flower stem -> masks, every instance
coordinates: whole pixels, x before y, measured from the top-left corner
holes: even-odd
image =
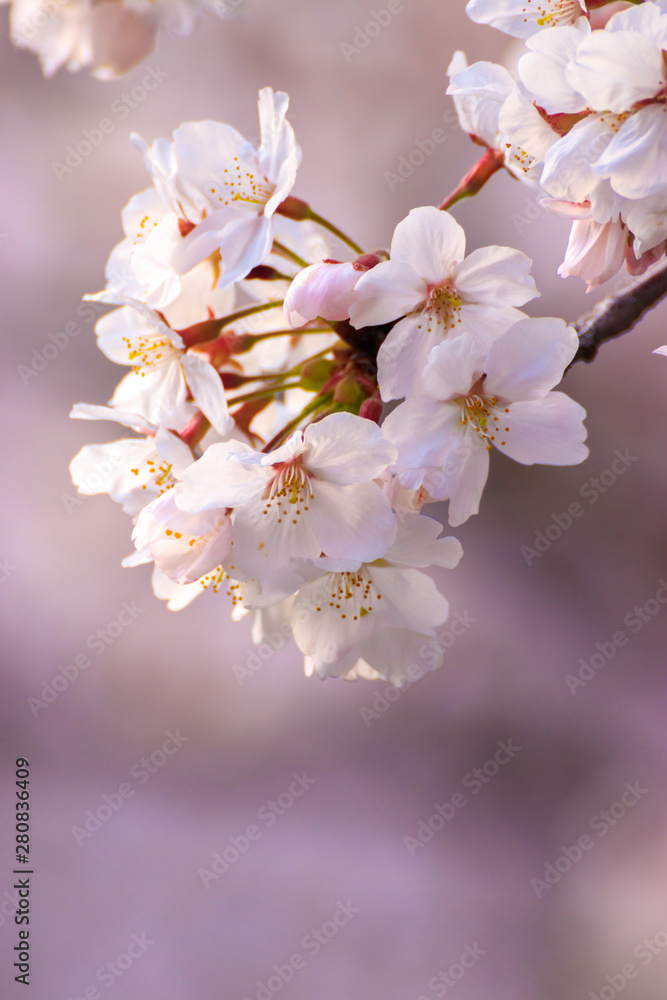
[[[301,257],[278,241],[274,239],[273,244],[273,250],[291,260],[301,267],[307,267],[308,263]]]
[[[230,406],[263,398],[274,396],[280,392],[286,391],[293,388],[300,388],[300,382],[295,382],[290,384],[276,385],[241,395],[229,400]]]
[[[308,208],[307,219],[314,222],[329,231],[339,239],[346,244],[359,256],[363,254],[362,248],[331,222],[313,211],[312,209]]]
[[[284,440],[295,430],[304,419],[318,410],[330,405],[332,398],[331,393],[325,397],[317,397],[307,404],[297,416],[291,420],[266,444],[262,450],[264,453],[268,453],[278,446]]]

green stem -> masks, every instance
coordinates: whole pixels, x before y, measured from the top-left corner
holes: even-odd
[[[273,244],[273,250],[291,260],[303,268],[309,266],[305,260],[278,241],[274,239]]]
[[[281,392],[294,388],[300,388],[300,382],[295,382],[287,385],[276,385],[241,395],[229,400],[230,407],[240,403],[248,402],[254,400],[273,396]]]
[[[265,311],[273,308],[282,307],[284,300],[276,300],[243,309],[214,321],[219,327],[220,330],[232,323],[251,315]]]
[[[286,424],[262,450],[264,453],[268,453],[274,449],[295,430],[302,421],[312,413],[329,405],[332,398],[331,393],[324,397],[317,397],[307,404],[300,413]]]
[[[363,254],[362,248],[336,226],[328,220],[314,212],[309,208],[305,218],[318,224],[329,231],[346,244],[359,256]]]

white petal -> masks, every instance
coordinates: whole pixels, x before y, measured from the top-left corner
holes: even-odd
[[[341,487],[325,482],[313,481],[313,498],[309,505],[310,510],[301,517],[316,537],[321,552],[328,557],[336,559],[352,558],[367,562],[383,557],[394,539],[396,531],[396,520],[387,498],[380,488],[375,483],[365,483]]]
[[[575,57],[566,69],[566,77],[571,86],[582,94],[587,104],[595,110],[621,113],[631,110],[637,102],[655,97],[665,84],[665,72],[661,50],[652,40],[634,31],[595,31],[579,45]]]
[[[262,495],[265,488],[275,475],[274,470],[246,461],[257,454],[250,446],[238,441],[211,444],[201,457],[183,472],[181,488],[176,499],[177,504],[182,510],[195,512],[201,510],[236,506],[243,503],[247,503]]]
[[[457,566],[463,554],[462,546],[456,538],[449,536],[440,538],[443,528],[439,522],[423,514],[406,514],[399,520],[396,538],[384,557],[388,562],[402,564],[409,567],[427,567],[437,565],[451,570]]]
[[[428,293],[426,281],[416,273],[412,266],[403,262],[390,260],[382,262],[362,275],[357,283],[355,299],[350,308],[350,321],[355,328],[386,323],[405,315],[423,303]]]
[[[614,191],[626,198],[636,199],[648,197],[661,191],[667,184],[667,113],[664,103],[643,108],[626,121],[592,166],[599,176],[609,178]]]
[[[527,400],[542,398],[561,381],[564,372],[578,350],[579,342],[575,331],[562,320],[555,318],[525,319],[518,323],[491,345],[485,362],[486,378],[484,385],[484,395],[496,395],[502,400]]]
[[[454,266],[464,258],[466,241],[464,230],[449,213],[430,206],[411,209],[408,217],[398,224],[394,233],[391,246],[391,259],[407,263],[430,285],[438,285],[449,276]]]
[[[508,306],[517,307],[540,295],[530,274],[532,262],[524,253],[506,247],[492,246],[475,250],[456,267],[454,274],[454,282],[457,290],[464,301],[496,307]]]
[[[216,431],[223,436],[228,433],[234,423],[229,413],[225,393],[219,373],[213,367],[208,360],[192,351],[188,351],[182,357],[181,364],[194,400]]]
[[[378,477],[396,459],[396,450],[384,437],[381,428],[372,421],[347,413],[331,414],[306,428],[304,435],[304,463],[319,479],[342,485],[367,482]]]
[[[573,465],[584,461],[588,455],[588,449],[583,443],[586,436],[586,430],[582,423],[587,413],[579,404],[560,392],[553,392],[541,400],[514,403],[505,417],[509,429],[503,442],[496,439],[495,445],[511,458],[525,466],[536,463],[554,465]]]

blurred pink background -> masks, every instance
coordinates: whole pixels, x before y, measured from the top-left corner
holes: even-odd
[[[467,21],[463,0],[411,1],[357,54],[342,50],[385,4],[323,0],[249,0],[236,24],[208,15],[188,39],[162,35],[153,57],[123,80],[107,83],[64,72],[46,82],[33,55],[12,51],[2,13],[0,121],[4,168],[1,218],[4,480],[1,713],[3,830],[0,839],[0,995],[26,996],[14,979],[12,898],[14,758],[31,759],[34,863],[32,894],[33,996],[48,1000],[101,996],[121,1000],[267,1000],[267,994],[291,1000],[414,1000],[454,994],[461,1000],[608,1000],[665,1000],[667,980],[667,848],[665,606],[633,632],[623,618],[654,597],[667,573],[665,425],[667,421],[667,362],[650,351],[667,341],[663,305],[634,331],[567,375],[565,389],[588,409],[590,460],[577,468],[524,468],[495,456],[480,515],[457,531],[466,552],[460,569],[441,578],[453,612],[475,620],[451,645],[443,668],[386,703],[386,684],[306,680],[296,648],[278,653],[241,685],[233,672],[252,652],[248,622],[231,625],[227,598],[206,593],[184,612],[171,613],[152,596],[148,570],[119,566],[131,548],[128,519],[106,497],[76,499],[66,466],[82,444],[119,437],[114,425],[67,421],[74,401],[105,403],[122,373],[96,349],[92,325],[77,314],[82,294],[102,288],[106,258],[121,235],[121,207],[148,184],[140,156],[127,139],[133,129],[151,141],[188,120],[215,118],[257,136],[256,91],[266,84],[291,93],[291,119],[304,154],[295,192],[371,249],[388,245],[394,227],[412,206],[439,203],[472,164],[477,149],[452,125],[445,70],[455,48],[464,48],[470,60],[511,56],[512,40]],[[468,232],[469,249],[498,242],[529,253],[542,296],[529,311],[573,319],[593,303],[577,280],[556,278],[568,227],[537,209],[527,189],[499,174],[478,198],[453,210]],[[73,171],[57,179],[52,165],[105,117],[115,128]],[[393,191],[385,175],[441,125],[447,140]],[[575,501],[585,512],[530,567],[522,551]],[[92,661],[36,718],[28,702],[82,652]],[[571,691],[566,681],[621,629],[630,639],[589,682]],[[25,385],[20,371],[72,320],[82,331]],[[467,803],[419,849],[405,843],[458,791]],[[111,104],[137,87],[151,66],[167,76],[122,122]],[[87,639],[117,619],[124,602],[142,609],[99,656]],[[493,758],[500,740],[522,748],[474,793],[470,773]],[[74,833],[107,795],[116,808],[89,837]],[[289,800],[294,774],[315,780],[278,815],[267,802]],[[232,838],[247,849],[210,880],[214,853],[234,859]],[[592,844],[569,867],[564,853],[586,835]],[[609,474],[617,449],[632,456],[621,476]],[[188,738],[170,756],[160,750],[169,732]],[[558,861],[552,885],[535,883]],[[238,840],[250,824],[261,833],[254,841]],[[618,807],[628,783],[642,791]],[[138,762],[155,754],[151,775]],[[316,955],[312,931],[325,934]]]

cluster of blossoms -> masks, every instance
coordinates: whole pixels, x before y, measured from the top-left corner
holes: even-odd
[[[225,17],[239,4],[233,0],[0,0],[0,3],[10,3],[10,38],[16,47],[26,49],[38,55],[45,75],[50,76],[63,66],[72,72],[87,68],[97,78],[110,79],[127,72],[143,60],[153,48],[157,31],[162,28],[179,35],[190,35],[204,9]]]
[[[132,517],[134,550],[124,565],[153,564],[154,591],[176,610],[207,589],[231,595],[234,619],[252,613],[255,642],[279,629],[294,636],[309,675],[388,679],[399,686],[425,642],[448,617],[448,603],[425,568],[455,568],[463,551],[422,508],[432,500],[448,500],[450,525],[459,525],[478,511],[493,446],[520,463],[575,464],[587,457],[582,407],[554,389],[578,349],[578,337],[561,319],[529,319],[520,307],[538,295],[526,255],[498,245],[466,252],[464,231],[449,213],[433,207],[415,208],[396,228],[389,250],[365,250],[292,194],[301,154],[287,116],[288,96],[266,89],[259,94],[261,144],[257,150],[232,127],[210,121],[187,124],[150,146],[135,135],[153,184],[131,200],[123,212],[124,240],[111,252],[105,290],[90,298],[117,306],[97,323],[98,345],[111,360],[131,367],[106,407],[77,404],[73,417],[114,420],[136,433],[118,441],[84,447],[71,464],[72,479],[83,494],[107,492]],[[332,246],[345,246],[350,260],[332,260]],[[384,421],[383,404],[401,400]]]
[[[559,274],[583,277],[591,290],[610,278],[625,264],[629,274],[639,275],[665,254],[667,233],[667,72],[664,53],[667,46],[667,0],[639,0],[610,7],[607,0],[470,0],[466,10],[475,21],[492,25],[512,35],[526,39],[524,53],[517,62],[518,81],[502,66],[482,61],[468,67],[463,53],[457,53],[450,67],[450,94],[454,97],[462,127],[487,150],[474,176],[478,186],[500,166],[531,186],[548,210],[572,220],[570,239]]]

